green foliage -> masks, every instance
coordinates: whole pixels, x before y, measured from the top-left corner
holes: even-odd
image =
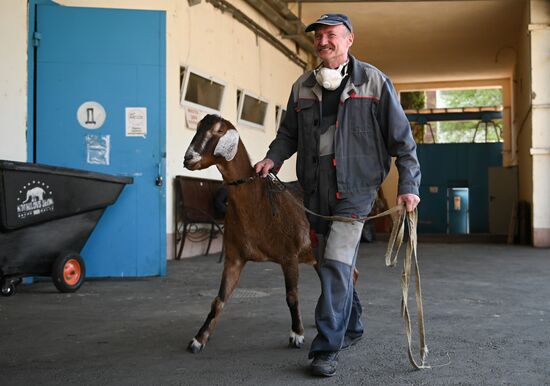
[[[400,95],[401,104],[404,110],[411,109],[421,109],[425,108],[426,104],[426,95],[424,91],[415,91],[413,92],[401,92]]]
[[[443,90],[438,92],[438,107],[441,102],[441,107],[468,107],[491,106],[502,106],[502,93],[501,89],[494,89],[482,89],[460,90]]]
[[[501,89],[475,89],[471,90],[443,90],[438,92],[438,106],[450,108],[469,107],[498,106],[502,106],[502,93]],[[457,121],[455,122],[441,122],[437,123],[437,143],[445,143],[472,142],[478,121]],[[503,141],[497,134],[493,125],[489,124],[487,128],[487,142],[493,142]],[[485,123],[479,124],[475,142],[485,142]],[[497,120],[497,125],[502,129],[502,120]]]
[[[473,141],[476,127],[479,122],[477,121],[456,121],[452,122],[437,122],[437,143],[469,143]],[[492,123],[489,123],[487,127],[487,142],[498,142],[502,141],[501,135],[502,125],[502,120],[495,121],[499,134],[498,136]],[[475,142],[485,142],[485,123],[480,123],[475,138]]]

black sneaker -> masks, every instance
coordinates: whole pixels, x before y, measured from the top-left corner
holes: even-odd
[[[344,341],[342,345],[341,350],[346,350],[350,348],[359,342],[362,338],[362,336],[353,337],[345,336],[344,339]]]
[[[338,352],[337,351],[333,352],[317,352],[314,354],[314,358],[311,364],[311,370],[313,375],[318,376],[330,377],[335,375],[338,362]]]

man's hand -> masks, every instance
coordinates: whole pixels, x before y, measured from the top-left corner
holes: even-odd
[[[407,212],[412,212],[417,206],[420,201],[420,199],[417,195],[413,194],[402,194],[397,197],[397,204],[400,205],[401,203],[405,203]]]
[[[270,159],[267,158],[263,160],[256,163],[254,167],[257,174],[261,175],[261,177],[266,177],[271,169],[274,167],[274,162]]]

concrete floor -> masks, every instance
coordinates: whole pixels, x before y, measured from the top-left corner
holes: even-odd
[[[358,289],[366,309],[366,336],[357,346],[341,354],[339,370],[335,377],[328,379],[311,378],[308,371],[307,348],[300,350],[286,348],[290,319],[285,303],[283,278],[278,266],[268,263],[251,263],[245,269],[236,295],[229,303],[211,341],[202,353],[195,355],[185,352],[186,345],[202,324],[218,286],[222,267],[214,255],[168,263],[168,277],[130,280],[89,280],[76,294],[59,294],[49,281],[19,286],[16,296],[0,299],[0,385],[314,385],[550,385],[550,253],[548,249],[486,244],[419,244],[419,254],[423,284],[427,340],[430,349],[429,364],[446,366],[415,372],[408,363],[403,325],[399,312],[400,296],[399,278],[402,266],[392,269],[384,267],[385,243],[362,244],[357,264],[361,274]],[[301,305],[308,343],[315,333],[313,314],[319,287],[317,276],[311,267],[303,266],[301,270]]]

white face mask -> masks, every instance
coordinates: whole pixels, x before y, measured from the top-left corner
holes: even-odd
[[[338,69],[332,69],[321,66],[314,70],[314,74],[317,81],[322,87],[328,90],[333,90],[337,89],[340,85],[343,79],[347,74],[347,67],[348,61],[337,68]],[[342,74],[344,68],[345,66],[344,74]]]

